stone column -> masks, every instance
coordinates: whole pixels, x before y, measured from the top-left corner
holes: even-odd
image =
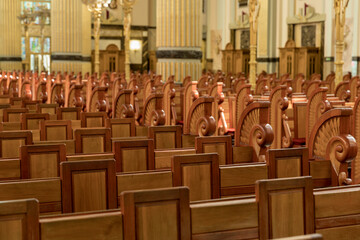
[[[162,75],[164,82],[169,76],[174,75],[176,82],[182,82],[186,76],[191,76],[193,80],[198,80],[201,74],[201,62],[202,54],[201,50],[202,42],[202,0],[157,0],[157,57],[158,61],[157,66],[157,73]]]
[[[1,0],[0,3],[0,65],[0,69],[5,70],[19,70],[22,68],[21,49],[21,29],[22,27],[20,21],[16,18],[20,15],[21,9],[21,0]]]
[[[90,56],[83,56],[83,27],[90,28],[92,25],[86,26],[83,25],[84,22],[89,23],[90,14],[83,14],[83,3],[79,0],[52,0],[51,13],[51,70],[64,72],[64,71],[77,73],[83,70],[83,65],[86,66],[91,60]],[[92,41],[89,38],[88,41]]]

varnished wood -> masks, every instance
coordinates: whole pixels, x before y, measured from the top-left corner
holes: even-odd
[[[256,199],[259,205],[259,239],[268,239],[284,237],[289,237],[298,235],[314,233],[314,214],[313,185],[311,177],[300,177],[300,178],[269,180],[263,180],[257,181],[256,188]]]
[[[113,142],[113,152],[115,157],[116,163],[116,171],[119,172],[142,171],[149,170],[155,170],[154,153],[154,144],[153,140],[131,140],[117,141]]]
[[[196,153],[218,153],[219,155],[219,163],[220,165],[231,164],[233,163],[232,148],[232,141],[231,136],[217,136],[213,137],[197,137],[195,140],[195,145]]]
[[[73,132],[71,126],[71,121],[69,120],[43,120],[39,122],[40,124],[40,140],[43,141],[55,141],[68,140],[73,139]]]
[[[154,140],[154,148],[157,149],[166,149],[181,148],[182,144],[181,143],[181,126],[153,126],[148,128],[148,138]]]
[[[75,152],[78,153],[93,153],[110,152],[111,150],[111,133],[110,129],[106,128],[95,128],[91,129],[76,129],[74,133],[75,137]]]
[[[108,118],[106,112],[83,112],[80,114],[81,126],[83,128],[96,128],[105,127],[106,118],[107,120]]]
[[[100,210],[116,208],[117,207],[116,196],[116,187],[115,164],[114,160],[101,160],[97,161],[64,162],[61,163],[62,194],[62,212],[66,213],[82,211]]]
[[[65,144],[61,145],[29,145],[21,146],[20,150],[21,152],[20,160],[21,168],[21,179],[36,178],[47,178],[60,177],[60,163],[66,160],[66,155]]]
[[[124,239],[130,240],[141,239],[150,239],[165,240],[169,239],[178,240],[191,240],[190,210],[189,205],[189,190],[183,186],[179,188],[162,189],[147,191],[143,191],[123,192],[121,196],[121,208],[124,218]]]
[[[220,197],[219,167],[218,154],[208,153],[210,154],[198,154],[192,155],[174,156],[172,162],[173,182],[174,186],[188,186],[190,189],[190,201],[202,200]]]

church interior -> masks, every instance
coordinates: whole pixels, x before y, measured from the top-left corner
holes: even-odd
[[[360,33],[358,28],[360,5],[359,0],[0,0],[0,240],[228,240],[272,239],[293,240],[350,240],[360,239],[360,128]]]

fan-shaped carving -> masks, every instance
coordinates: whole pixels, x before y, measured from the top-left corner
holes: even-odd
[[[19,97],[18,87],[17,80],[11,80],[9,86],[9,96],[14,97]]]
[[[106,92],[108,88],[106,87],[96,87],[93,91],[91,95],[90,102],[88,110],[88,112],[100,112],[107,111],[108,105],[107,101],[106,100]]]
[[[320,87],[321,81],[319,80],[313,80],[315,81],[311,81],[307,86],[306,89],[305,93],[306,92],[307,97],[310,97],[314,91]]]
[[[201,97],[195,100],[190,109],[184,130],[184,134],[198,135],[203,136],[210,136],[214,134],[216,130],[216,123],[214,118],[211,114],[212,108],[212,104],[214,101],[214,97]]]
[[[358,85],[360,78],[357,76],[353,77],[350,81],[349,86],[351,94],[351,96],[349,100],[351,102],[355,102],[356,99],[358,95]]]
[[[330,103],[326,100],[326,96],[327,88],[320,88],[313,92],[313,93],[310,97],[307,104],[307,112],[306,121],[307,119],[306,128],[306,142],[308,142],[308,139],[313,128],[315,124],[322,114],[330,109],[331,107]]]
[[[348,163],[356,156],[357,150],[355,138],[350,135],[350,117],[352,113],[352,109],[344,108],[338,108],[330,110],[322,115],[315,125],[311,133],[309,141],[309,158],[327,160],[331,161],[333,174],[332,183],[334,185],[342,185],[351,183],[351,179],[348,179],[347,173]]]
[[[163,94],[151,94],[145,102],[143,114],[143,121],[144,125],[149,126],[165,125],[165,113],[163,109],[162,108]]]
[[[55,83],[53,87],[52,86],[51,95],[51,103],[56,103],[60,105],[58,106],[63,106],[64,104],[64,100],[63,89],[63,84],[61,83]]]
[[[294,89],[293,88],[294,93],[299,93],[303,92],[302,86],[304,81],[304,74],[300,73],[296,75],[293,82],[293,85],[292,85]]]
[[[117,94],[119,95],[115,98],[113,114],[114,118],[129,118],[134,117],[134,109],[131,103],[130,102],[130,95],[132,94],[132,90],[122,90]]]
[[[198,98],[198,94],[196,95],[193,94],[193,91],[196,91],[197,87],[197,82],[195,81],[191,81],[193,82],[190,82],[185,86],[183,94],[183,120],[185,124],[187,122],[189,117],[188,118],[190,108],[194,100]],[[185,125],[184,131],[186,132],[188,131]]]
[[[359,184],[360,182],[360,98],[357,98],[357,99],[354,105],[353,114],[352,133],[352,134],[357,140],[357,145],[358,153],[352,165],[352,178],[355,184]]]

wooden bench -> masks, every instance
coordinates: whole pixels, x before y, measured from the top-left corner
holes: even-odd
[[[60,163],[66,161],[66,152],[65,145],[63,144],[61,145],[29,145],[21,146],[20,148],[21,154],[20,159],[21,179],[35,178],[37,179],[42,178],[51,178],[60,176]]]
[[[73,139],[73,132],[71,126],[71,121],[69,120],[46,120],[44,121],[40,121],[40,140],[43,141],[55,141],[68,140]]]
[[[106,119],[108,118],[106,112],[81,112],[80,117],[81,123],[81,127],[84,128],[98,128],[105,127]]]
[[[181,126],[150,126],[148,130],[148,138],[153,139],[154,141],[154,145],[155,149],[168,149],[181,148],[182,145],[181,140]]]
[[[96,153],[111,152],[111,136],[110,138],[111,133],[110,129],[106,128],[94,128],[92,129],[76,129],[74,133],[75,137],[75,152],[78,153]]]
[[[9,201],[0,202],[0,239],[10,239],[17,240],[28,239],[39,240],[39,214],[38,203],[36,199],[25,199],[27,200]]]
[[[116,179],[115,160],[102,160],[100,161],[61,162],[61,164],[62,198],[62,212],[65,213],[112,209],[117,207],[116,192]]]
[[[133,137],[136,135],[135,132],[135,119],[133,118],[127,118],[123,119],[106,119],[105,127],[111,129],[111,137],[114,138],[129,137]]]
[[[113,142],[113,152],[115,157],[116,163],[116,172],[127,172],[138,171],[153,170],[155,169],[154,154],[154,144],[153,140],[147,139],[149,140],[131,140],[117,141]]]

